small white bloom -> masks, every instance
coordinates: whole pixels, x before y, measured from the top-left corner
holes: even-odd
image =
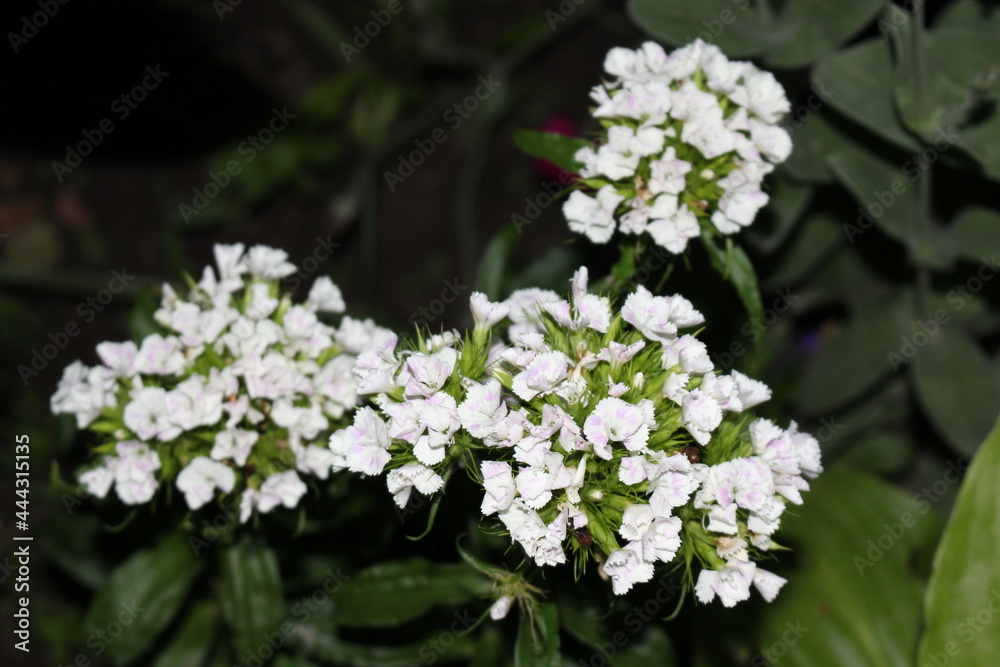
[[[349,448],[346,455],[348,467],[352,472],[359,472],[369,475],[379,475],[391,458],[388,449],[390,441],[386,425],[370,407],[365,407],[358,410],[355,416],[353,425],[344,429]]]
[[[474,292],[470,298],[470,307],[473,314],[476,328],[487,329],[491,327],[500,321],[510,313],[510,306],[504,302],[490,302],[486,295],[480,292]]]
[[[260,512],[265,513],[281,504],[287,508],[294,508],[307,491],[307,487],[294,470],[287,470],[267,477],[259,489],[259,496],[256,502],[256,507]]]
[[[265,280],[281,279],[296,272],[296,266],[287,261],[288,256],[286,251],[261,245],[257,245],[249,249],[244,260],[247,270],[255,277]]]
[[[307,309],[318,312],[342,313],[346,308],[341,289],[327,276],[320,276],[313,283],[304,305]]]
[[[238,466],[244,466],[253,447],[259,438],[259,434],[254,431],[250,431],[234,428],[229,428],[218,432],[215,436],[213,447],[210,453],[210,457],[216,460],[232,459]]]
[[[422,494],[429,495],[439,490],[443,485],[443,478],[431,469],[418,463],[411,463],[391,471],[387,475],[387,484],[389,492],[393,494],[396,504],[402,508],[406,507],[413,487]]]
[[[114,469],[115,477],[115,489],[123,503],[133,505],[147,502],[154,496],[157,486],[155,472],[161,468],[161,462],[157,453],[149,448],[145,443],[136,441],[124,441],[116,444],[115,450],[118,458],[118,462]]]
[[[730,559],[721,570],[701,570],[695,589],[696,596],[699,601],[706,604],[711,602],[717,595],[725,607],[733,607],[739,602],[749,599],[750,593],[750,587],[755,575],[756,566],[753,562],[735,559]]]
[[[608,185],[601,188],[598,192],[596,198],[589,196],[578,190],[572,192],[563,207],[563,213],[567,219],[571,230],[586,235],[593,243],[606,243],[614,233],[615,228],[614,211],[625,198],[616,192],[613,186]]]
[[[632,588],[635,583],[641,583],[649,581],[653,577],[654,569],[652,562],[647,562],[642,559],[639,546],[632,543],[610,554],[602,567],[604,574],[611,578],[614,594],[622,595]]]
[[[223,464],[203,456],[199,456],[193,459],[178,475],[176,482],[177,488],[184,493],[187,504],[191,510],[197,510],[212,499],[217,488],[226,493],[232,492],[235,482],[235,474],[231,468]]]
[[[493,620],[501,620],[506,617],[509,612],[513,601],[512,597],[508,595],[504,595],[497,599],[491,606],[490,611],[490,615]]]
[[[512,383],[512,389],[522,400],[529,401],[539,395],[544,395],[550,392],[568,377],[569,359],[562,352],[551,352],[537,355],[525,370],[514,376]]]

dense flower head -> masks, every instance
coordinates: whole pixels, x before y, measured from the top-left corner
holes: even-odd
[[[583,148],[576,153],[584,188],[573,191],[562,208],[571,230],[585,235],[595,243],[607,243],[616,230],[626,234],[647,235],[657,244],[673,253],[683,253],[689,240],[703,233],[732,234],[749,225],[769,199],[762,187],[763,178],[792,151],[790,135],[777,123],[791,108],[783,89],[773,75],[747,62],[729,61],[717,47],[699,40],[668,54],[657,44],[649,41],[636,50],[613,48],[603,63],[608,79],[592,89],[593,113],[605,129],[596,146]]]
[[[369,390],[376,408],[359,411],[351,428],[334,434],[330,444],[341,466],[371,475],[387,472],[387,487],[402,508],[414,492],[432,494],[441,490],[455,467],[465,468],[481,483],[483,520],[495,520],[538,566],[576,562],[578,571],[595,558],[617,594],[652,578],[657,567],[681,564],[701,563],[695,594],[705,603],[718,596],[726,606],[747,598],[752,584],[772,600],[784,580],[756,567],[756,560],[768,550],[787,502],[802,503],[801,493],[822,469],[817,440],[793,427],[785,431],[766,419],[753,419],[743,412],[771,397],[768,387],[738,372],[717,374],[705,346],[689,330],[705,322],[692,303],[680,295],[658,296],[639,286],[617,311],[606,297],[589,292],[587,271],[576,272],[568,299],[540,290],[519,290],[505,302],[491,303],[480,293],[470,303],[477,325],[474,337],[447,334],[436,341],[420,337],[412,350],[393,342],[372,359],[360,360],[356,372],[365,378],[378,373],[382,380]]]
[[[339,432],[360,402],[357,377],[353,371],[358,353],[392,335],[371,323],[344,317],[337,328],[321,321],[318,314],[344,312],[341,290],[327,277],[317,278],[303,304],[296,304],[280,290],[280,280],[296,271],[284,251],[263,246],[233,245],[215,245],[216,268],[208,267],[183,299],[167,284],[154,318],[160,329],[137,343],[102,343],[96,347],[101,363],[91,368],[78,361],[68,366],[50,403],[54,413],[74,414],[78,426],[97,434],[97,463],[79,475],[80,482],[95,496],[104,497],[113,489],[126,505],[150,502],[161,485],[174,482],[192,511],[228,494],[239,497],[243,522],[256,510],[265,513],[278,506],[295,507],[307,489],[302,474],[327,479],[337,460],[327,445],[331,432]]]

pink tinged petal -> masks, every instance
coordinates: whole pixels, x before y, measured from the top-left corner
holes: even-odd
[[[772,602],[776,597],[783,586],[787,583],[786,579],[768,571],[757,568],[753,576],[753,585],[767,602]]]

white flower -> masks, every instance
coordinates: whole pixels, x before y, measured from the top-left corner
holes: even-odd
[[[202,456],[193,459],[178,475],[176,481],[177,488],[185,494],[185,500],[191,510],[197,510],[212,499],[216,488],[226,493],[232,492],[235,482],[235,474],[231,468],[223,464]]]
[[[770,399],[771,397],[771,390],[765,383],[752,379],[739,371],[733,370],[730,376],[735,380],[739,394],[740,401],[745,409],[749,409]]]
[[[370,407],[363,407],[356,412],[353,425],[348,427],[344,431],[348,446],[346,457],[349,469],[353,472],[359,472],[369,475],[378,475],[391,458],[388,449],[390,442],[386,425]]]
[[[157,438],[163,441],[172,440],[182,433],[183,429],[175,424],[171,418],[170,411],[167,401],[167,391],[160,387],[145,387],[132,394],[132,399],[125,407],[123,415],[125,426],[131,430],[140,440],[149,441]]]
[[[677,332],[677,324],[671,321],[671,304],[666,298],[653,296],[645,287],[639,286],[636,291],[628,296],[621,310],[622,319],[633,325],[647,338],[654,341],[665,341],[672,340]]]
[[[246,488],[240,496],[240,524],[246,523],[255,507],[259,501],[260,497],[260,492],[252,488]]]
[[[266,280],[270,280],[283,278],[296,272],[296,267],[287,260],[288,256],[286,251],[261,245],[257,245],[249,249],[244,260],[247,270],[255,277]]]
[[[681,402],[682,410],[682,420],[689,433],[702,445],[708,444],[712,433],[720,424],[722,420],[722,409],[714,398],[705,394],[699,389],[694,389],[684,395]]]
[[[119,462],[114,466],[116,492],[123,503],[133,505],[147,502],[154,496],[157,486],[155,472],[161,468],[161,462],[159,456],[144,443],[136,441],[117,442],[115,450]]]
[[[484,515],[489,515],[506,510],[510,507],[514,499],[516,490],[511,467],[509,463],[496,461],[482,461],[481,468],[484,490],[484,496],[481,506],[481,510]]]
[[[268,476],[262,484],[259,490],[259,495],[256,501],[256,507],[260,512],[265,513],[281,504],[288,509],[296,506],[301,498],[307,491],[307,487],[292,469]]]
[[[443,485],[443,478],[431,469],[418,463],[411,463],[391,471],[387,475],[387,484],[389,492],[393,494],[396,504],[401,508],[406,507],[413,487],[422,494],[429,495],[439,490]]]
[[[767,602],[772,602],[787,581],[786,579],[768,571],[756,568],[753,577],[753,585]]]
[[[199,375],[192,375],[186,380],[177,385],[175,389],[167,393],[165,397],[165,404],[168,416],[171,422],[185,431],[189,431],[201,426],[211,426],[222,418],[222,406],[223,396],[222,392],[208,390],[203,377]]]
[[[712,371],[714,366],[708,354],[706,345],[690,335],[685,335],[675,340],[669,341],[663,343],[662,365],[665,370],[679,366],[683,372],[704,374]]]
[[[507,416],[507,410],[502,400],[500,383],[495,378],[488,378],[484,384],[473,384],[468,387],[464,401],[458,405],[457,410],[463,428],[476,438],[486,439],[494,434],[497,424]]]
[[[301,472],[314,474],[321,479],[327,479],[336,462],[336,457],[330,448],[326,448],[311,444],[303,447],[296,452],[296,468]]]
[[[115,480],[115,469],[118,463],[118,458],[111,456],[106,456],[101,459],[100,465],[80,474],[78,478],[80,483],[84,485],[89,494],[98,498],[105,498]]]
[[[521,543],[530,554],[535,542],[543,538],[547,531],[547,527],[536,511],[530,508],[519,498],[515,498],[509,507],[499,512],[499,517],[506,527],[513,540]]]
[[[431,396],[438,392],[453,372],[458,358],[456,351],[452,348],[443,348],[429,355],[417,353],[410,356],[404,364],[405,371],[410,375],[405,386],[405,392],[407,396]]]
[[[736,88],[730,96],[732,100],[745,107],[766,123],[777,123],[782,115],[790,111],[790,104],[781,85],[770,72],[747,68],[743,75],[744,85]]]
[[[730,559],[721,570],[701,570],[695,589],[696,596],[699,601],[706,604],[711,602],[717,595],[725,607],[733,607],[738,602],[749,599],[750,593],[750,586],[754,580],[756,566],[753,562],[735,559]]]
[[[135,357],[135,372],[153,375],[172,375],[179,374],[185,369],[185,359],[180,341],[175,337],[164,337],[158,334],[151,334],[144,339]]]
[[[655,427],[652,402],[644,398],[637,406],[618,398],[609,397],[601,400],[584,422],[583,430],[588,440],[593,446],[595,455],[609,461],[612,457],[610,442],[620,442],[630,451],[642,451],[646,446],[651,428]]]
[[[595,199],[577,190],[573,191],[563,207],[563,213],[568,220],[570,229],[575,232],[585,234],[593,243],[606,243],[614,233],[615,227],[614,213],[618,205],[623,201],[624,197],[618,194],[613,186],[608,185],[600,188]]]
[[[96,350],[102,362],[112,373],[113,377],[128,378],[136,373],[135,364],[135,359],[137,352],[137,346],[132,341],[120,343],[104,342],[97,345]]]
[[[255,321],[269,318],[277,309],[279,305],[279,300],[271,295],[271,286],[266,283],[254,283],[249,287],[249,291],[251,298],[245,309],[245,315],[250,319]]]
[[[340,288],[327,276],[320,276],[313,283],[304,305],[308,309],[317,312],[323,312],[340,313],[345,311],[346,307]]]
[[[487,296],[480,292],[474,292],[470,298],[470,307],[474,317],[476,329],[488,329],[508,315],[510,311],[510,306],[503,302],[496,303],[490,302]]]
[[[50,400],[50,406],[54,414],[74,414],[78,428],[84,428],[98,418],[105,407],[114,407],[117,403],[114,390],[116,384],[113,372],[105,367],[90,368],[79,361],[75,361],[65,368],[55,393]]]
[[[663,153],[661,157],[650,163],[651,174],[648,186],[650,193],[655,195],[664,194],[678,195],[686,189],[686,174],[691,171],[692,167],[690,163],[676,158],[676,149],[671,145]]]
[[[696,217],[685,204],[680,204],[676,195],[663,194],[657,197],[655,201],[649,209],[649,221],[646,230],[657,244],[674,253],[678,254],[684,251],[689,239],[699,237],[700,229]]]
[[[243,257],[244,248],[243,244],[238,243],[233,245],[216,244],[213,248],[213,252],[219,271],[220,277],[222,281],[235,281],[242,285],[242,280],[241,275],[247,272],[247,268],[246,263]]]
[[[632,588],[635,583],[646,582],[653,578],[654,568],[652,562],[643,561],[638,545],[630,544],[610,554],[602,567],[603,573],[611,578],[614,594],[622,595]]]
[[[529,401],[539,395],[546,395],[567,378],[569,361],[565,354],[558,352],[548,352],[535,357],[525,370],[514,376],[512,383],[512,389],[522,400]]]
[[[501,620],[506,617],[509,612],[513,601],[512,597],[508,595],[504,595],[499,598],[491,605],[490,612],[491,619],[496,620]]]
[[[216,433],[213,447],[210,453],[210,457],[217,460],[232,459],[238,466],[244,466],[253,446],[259,438],[258,432],[233,428],[229,428]]]

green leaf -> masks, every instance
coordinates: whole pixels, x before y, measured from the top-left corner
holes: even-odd
[[[202,667],[213,645],[219,620],[217,608],[207,600],[202,600],[194,605],[188,610],[180,627],[163,650],[158,655],[152,667]]]
[[[979,261],[992,258],[987,254],[994,249],[1000,249],[1000,213],[992,209],[981,207],[968,207],[959,212],[947,231],[947,237],[951,244],[953,250],[957,256],[974,261]]]
[[[858,397],[891,371],[888,354],[899,347],[899,326],[895,317],[887,316],[888,304],[875,302],[856,307],[844,327],[827,339],[805,370],[796,399],[797,406],[811,415],[829,415]]]
[[[838,151],[828,157],[828,163],[838,178],[853,196],[860,207],[857,218],[852,221],[862,233],[867,230],[861,225],[871,225],[871,221],[892,238],[905,243],[911,227],[915,227],[915,214],[916,202],[914,181],[910,178],[905,178],[897,166],[869,152],[851,148]],[[866,212],[870,217],[861,217],[862,211]]]
[[[797,566],[774,568],[789,580],[774,602],[764,607],[759,631],[759,654],[751,664],[780,661],[782,667],[844,666],[911,667],[921,624],[920,601],[925,583],[911,568],[912,558],[922,552],[932,552],[941,524],[930,508],[916,505],[910,496],[868,475],[837,468],[824,472],[804,495],[804,505],[784,515],[779,540],[792,547]]]
[[[828,0],[796,0],[792,2],[786,2],[772,29],[765,59],[770,66],[787,68],[805,65],[834,50],[859,32],[875,18],[883,7],[883,0],[841,0],[835,3]]]
[[[707,230],[703,230],[702,237],[705,246],[708,251],[711,263],[722,276],[733,284],[751,320],[760,318],[763,311],[763,307],[758,283],[755,271],[748,257],[742,248],[733,244],[731,238],[726,238],[727,248],[720,248]]]
[[[985,109],[986,102],[997,93],[996,79],[1000,72],[1000,45],[994,33],[965,28],[942,28],[931,32],[926,36],[925,56],[927,67],[925,78],[925,98],[921,97],[916,73],[901,77],[895,91],[899,110],[905,122],[929,141],[940,139],[938,147],[945,149],[963,134],[962,127],[974,112]],[[977,147],[963,140],[960,144],[975,155]],[[994,111],[990,111],[990,123],[998,122]],[[928,107],[925,116],[921,107],[923,98]],[[942,128],[950,131],[941,133]]]
[[[221,552],[221,576],[219,600],[223,615],[232,632],[232,643],[237,655],[241,657],[264,641],[266,634],[276,632],[284,616],[285,608],[280,575],[276,555],[259,537],[248,535]]]
[[[387,627],[396,626],[419,617],[437,605],[453,607],[464,604],[489,593],[491,585],[487,577],[467,564],[438,564],[419,558],[405,560],[380,563],[362,571],[342,586],[334,597],[338,605],[340,624],[354,627]]]
[[[822,106],[816,111],[807,116],[790,120],[784,126],[792,136],[793,150],[788,159],[778,169],[800,180],[812,183],[834,183],[834,176],[827,163],[827,157],[851,140],[831,122],[830,117],[836,113]]]
[[[996,484],[1000,471],[1000,422],[996,423],[975,456],[960,488],[957,501],[935,556],[932,575],[924,602],[926,614],[925,630],[920,645],[919,664],[945,664],[939,656],[943,656],[947,664],[976,666],[994,664],[1000,652],[1000,633],[993,624],[1000,609],[1000,570],[994,566],[1000,549],[1000,487]]]
[[[942,324],[930,323],[940,328],[930,336],[926,332],[930,325],[914,329],[910,337],[914,350],[911,363],[918,400],[931,422],[945,439],[956,451],[970,457],[991,428],[1000,405],[1000,379],[990,366],[989,359],[977,343],[959,328]],[[921,341],[926,341],[921,347],[915,344]]]
[[[561,660],[559,650],[559,621],[557,608],[554,603],[543,603],[534,608],[533,614],[521,612],[517,641],[515,647],[515,667],[561,667]]]
[[[814,275],[821,266],[823,261],[833,252],[844,244],[845,236],[841,229],[839,219],[827,213],[815,213],[806,217],[799,226],[799,230],[782,253],[781,259],[767,280],[767,285],[776,288],[786,287],[796,283],[809,275]]]
[[[125,665],[133,662],[148,650],[174,617],[186,597],[193,582],[201,572],[204,564],[196,558],[182,536],[174,535],[164,540],[153,548],[139,551],[113,572],[107,581],[97,593],[85,618],[84,629],[88,636],[108,636],[116,626],[121,635],[106,644],[108,657],[117,665]]]
[[[545,159],[562,168],[576,172],[582,167],[574,158],[574,154],[582,148],[590,146],[590,142],[584,139],[562,135],[557,133],[541,132],[521,129],[513,131],[512,136],[515,145],[524,152],[536,157]]]
[[[830,105],[844,115],[879,136],[903,148],[915,151],[919,149],[919,145],[903,127],[897,114],[892,96],[893,71],[889,45],[882,38],[873,38],[848,49],[836,52],[820,60],[813,70],[813,82],[827,92]]]
[[[630,0],[627,5],[629,13],[636,24],[650,35],[675,46],[683,46],[699,38],[715,44],[730,58],[741,58],[761,54],[769,40],[762,17],[748,2],[735,3],[731,0]]]

